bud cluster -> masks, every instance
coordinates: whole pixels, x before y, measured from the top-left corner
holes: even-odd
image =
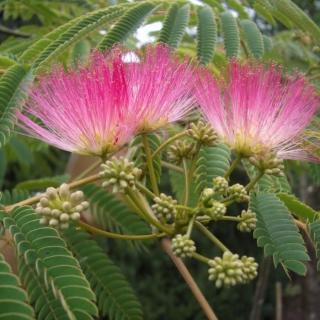
[[[228,192],[229,196],[235,200],[237,202],[245,202],[249,201],[250,197],[248,195],[246,188],[242,185],[238,183],[233,185],[228,188]]]
[[[151,206],[156,216],[159,220],[163,220],[167,223],[172,223],[177,213],[177,209],[175,207],[177,204],[177,200],[174,199],[170,196],[168,196],[163,193],[162,192],[159,196],[154,198],[154,200],[155,204]]]
[[[52,187],[48,188],[37,204],[35,212],[41,216],[40,223],[43,224],[49,225],[53,227],[63,229],[68,229],[70,220],[76,221],[80,219],[81,213],[89,207],[89,203],[86,201],[84,201],[84,195],[82,191],[70,192],[69,186],[64,183],[58,188],[54,188]]]
[[[278,176],[282,176],[285,174],[283,173],[284,167],[283,160],[277,158],[275,154],[271,153],[267,154],[257,154],[249,158],[250,163],[251,163],[258,168],[264,171],[266,174]]]
[[[187,257],[191,257],[192,255],[196,250],[195,244],[193,240],[192,240],[186,235],[177,234],[172,240],[172,249],[174,254],[179,257],[183,258]]]
[[[249,209],[247,210],[242,210],[241,215],[237,217],[241,218],[241,220],[237,225],[238,230],[242,232],[250,232],[256,228],[257,219],[256,217],[256,213]]]
[[[240,259],[238,254],[233,254],[229,251],[225,251],[222,257],[217,257],[213,259],[208,262],[209,266],[209,280],[214,281],[217,288],[224,286],[228,287],[247,282],[255,278],[257,274],[258,265],[253,258],[244,256]]]
[[[211,207],[203,210],[205,214],[209,216],[214,220],[219,220],[225,215],[227,210],[226,206],[222,203],[218,201],[213,200],[211,203]]]
[[[202,145],[211,146],[215,145],[217,142],[218,137],[216,133],[210,125],[200,120],[196,123],[191,123],[190,127],[187,131],[189,136],[190,136],[202,144]]]
[[[195,152],[193,143],[187,140],[178,140],[173,144],[169,147],[167,155],[168,155],[168,159],[169,161],[178,165],[181,164],[182,160],[185,159],[191,159],[194,155]]]
[[[102,169],[103,170],[99,173],[106,179],[101,186],[105,187],[112,186],[112,192],[116,193],[119,192],[125,193],[128,187],[129,188],[135,189],[136,183],[139,179],[143,171],[135,166],[134,162],[130,161],[124,157],[112,157],[111,160],[106,161],[105,163],[101,165]]]
[[[227,180],[223,177],[219,176],[213,179],[213,188],[214,192],[215,192],[222,195],[226,194],[228,190],[229,185]]]

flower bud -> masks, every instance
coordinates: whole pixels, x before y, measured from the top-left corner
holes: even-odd
[[[176,199],[175,201],[171,196],[166,195],[162,193],[158,196],[160,197],[155,197],[154,200],[155,204],[151,206],[156,216],[159,220],[163,220],[167,223],[172,223],[177,213],[175,206],[177,203]]]
[[[241,220],[237,225],[238,230],[242,232],[249,232],[253,231],[256,227],[257,220],[256,215],[256,214],[249,209],[246,211],[247,210],[242,210],[241,215],[238,217],[242,219]]]
[[[228,192],[229,196],[233,198],[236,202],[245,202],[249,201],[249,197],[245,188],[245,187],[238,183],[233,185],[228,188]]]
[[[226,194],[228,189],[228,182],[224,177],[218,176],[213,179],[213,188],[214,192],[215,192],[222,195]]]
[[[224,204],[213,200],[210,208],[206,208],[204,211],[205,214],[209,216],[214,220],[220,220],[226,213],[227,208],[226,207]]]
[[[170,146],[170,147],[167,154],[169,162],[171,162],[180,165],[183,159],[191,159],[194,155],[195,150],[194,149],[194,144],[191,142],[187,140],[179,140]]]
[[[191,122],[190,127],[187,131],[188,135],[203,145],[208,146],[213,146],[217,144],[218,137],[216,133],[210,125],[200,120],[196,123],[192,123]]]
[[[196,250],[195,244],[193,240],[189,239],[186,235],[177,234],[172,240],[172,249],[174,254],[182,258],[189,257],[193,256],[192,255]]]

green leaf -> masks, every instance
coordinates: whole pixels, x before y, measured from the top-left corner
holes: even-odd
[[[63,233],[69,246],[80,262],[86,276],[97,295],[98,299],[97,303],[100,312],[102,316],[108,316],[109,320],[131,319],[138,320],[143,319],[142,308],[140,303],[137,299],[133,290],[118,267],[112,262],[102,249],[87,233],[78,230],[70,229]]]
[[[270,24],[273,26],[276,26],[276,22],[273,17],[272,12],[272,8],[271,4],[264,0],[256,0],[253,6],[254,9],[257,14],[264,19]]]
[[[92,184],[86,186],[82,189],[90,203],[91,208],[91,212],[96,222],[102,229],[125,234],[146,234],[150,233],[150,229],[144,221],[134,212],[116,197],[112,193],[108,193],[105,188],[100,187]],[[123,243],[127,246],[129,242],[133,247],[140,250],[145,248],[143,243],[138,241],[134,241]]]
[[[16,190],[29,190],[27,191],[34,190],[41,190],[45,189],[49,187],[58,187],[69,179],[69,175],[59,175],[61,176],[57,176],[44,178],[29,180],[18,183],[15,187]]]
[[[8,140],[15,126],[17,120],[16,115],[17,111],[21,110],[25,97],[26,92],[28,87],[32,81],[32,77],[30,72],[28,72],[28,67],[19,64],[15,64],[7,70],[0,80],[0,110],[1,114],[0,119],[0,147],[2,147]]]
[[[130,145],[130,148],[132,152],[131,157],[135,164],[138,168],[142,169],[143,173],[147,173],[146,157],[141,135],[137,135],[132,141]],[[161,142],[159,135],[155,133],[151,133],[147,135],[148,142],[152,153],[160,146]],[[161,164],[162,154],[160,151],[153,159],[153,165],[158,183],[160,180],[162,168]]]
[[[97,315],[97,310],[94,303],[95,297],[86,279],[81,270],[78,262],[67,249],[66,244],[55,229],[40,225],[39,218],[31,207],[18,207],[12,211],[10,217],[4,218],[4,226],[11,234],[14,240],[17,250],[17,254],[22,263],[32,266],[36,271],[41,280],[44,285],[44,290],[53,294],[55,298],[59,299],[63,308],[72,320],[81,318],[91,319]],[[80,286],[79,291],[71,291],[67,289]],[[37,301],[35,301],[35,306],[36,312],[41,312],[37,305]],[[31,298],[32,300],[31,292],[28,291]]]
[[[99,50],[104,50],[112,47],[115,43],[122,42],[128,38],[128,36],[135,32],[139,26],[143,23],[145,19],[155,8],[155,4],[147,2],[145,2],[135,6],[127,11],[112,28],[103,39],[98,46]]]
[[[309,260],[303,239],[290,213],[284,204],[279,200],[275,194],[267,193],[259,193],[251,198],[250,207],[257,215],[257,226],[254,232],[254,236],[257,240],[258,246],[263,247],[266,256],[271,255],[273,256],[274,263],[276,267],[279,263],[285,268],[295,272],[301,275],[305,275],[306,269],[304,262]]]
[[[190,11],[190,6],[187,4],[179,8],[178,4],[174,3],[170,8],[166,17],[165,18],[163,27],[161,31],[160,36],[158,41],[164,43],[168,44],[171,48],[177,48],[182,40],[185,30],[188,24]]]
[[[316,220],[309,224],[308,228],[315,246],[317,259],[318,259],[317,264],[317,270],[320,271],[320,220]]]
[[[244,37],[250,53],[254,58],[258,59],[262,58],[262,57],[264,53],[264,44],[262,35],[256,24],[250,20],[242,20],[241,23],[240,22],[244,35]]]
[[[314,209],[302,202],[292,194],[282,193],[277,193],[278,198],[283,202],[290,211],[291,213],[296,215],[298,217],[303,219],[304,220],[313,221],[320,215]]]
[[[226,56],[229,58],[237,57],[239,53],[240,49],[240,38],[239,31],[236,18],[229,12],[223,12],[221,15],[221,21],[222,31],[224,38],[224,45],[226,52]]]
[[[9,264],[5,261],[3,256],[0,253],[0,319],[34,319],[34,313],[33,309],[29,306],[28,301],[28,297],[25,291],[20,287],[18,278],[13,273]]]
[[[214,177],[220,176],[224,176],[230,165],[231,155],[230,149],[224,144],[220,144],[213,147],[205,147],[201,148],[197,162],[195,173],[196,177],[196,181],[197,191],[200,192],[205,188],[212,187],[212,181]]]
[[[271,37],[264,35],[263,36],[264,50],[265,52],[269,52],[271,51],[273,47],[273,43]]]
[[[91,50],[91,46],[89,41],[87,40],[82,40],[78,42],[77,42],[74,47],[72,51],[71,57],[73,65],[76,66],[80,63],[80,64],[87,60]]]
[[[38,57],[33,64],[33,68],[38,69],[45,64],[52,58],[60,54],[66,49],[76,42],[86,37],[90,33],[105,24],[122,15],[125,11],[126,6],[129,6],[130,4],[126,5],[112,6],[107,8],[92,12],[78,20],[74,25],[72,25],[55,40],[48,45],[41,53]]]
[[[212,10],[208,5],[203,7],[199,7],[197,11],[198,22],[197,43],[198,41],[197,48],[197,56],[200,63],[205,65],[209,63],[213,58],[214,52],[217,36],[217,28],[214,15]]]

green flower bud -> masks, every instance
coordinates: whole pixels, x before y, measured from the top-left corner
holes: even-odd
[[[258,267],[258,263],[256,263],[254,258],[252,257],[243,256],[242,258],[241,256],[241,261],[243,264],[242,270],[243,272],[243,282],[246,283],[252,280],[256,277],[258,273],[257,271]]]
[[[177,205],[177,201],[175,200],[170,196],[166,195],[162,193],[158,196],[160,197],[155,197],[154,200],[155,204],[151,206],[156,216],[159,220],[163,220],[167,223],[172,223],[177,213],[177,209],[174,207]]]
[[[285,174],[283,173],[284,167],[283,161],[282,159],[278,159],[274,153],[270,153],[268,154],[257,154],[250,157],[249,160],[252,164],[258,168],[266,173],[266,174],[278,176],[282,176]]]
[[[211,207],[203,210],[204,213],[209,216],[214,220],[219,220],[225,215],[227,210],[226,206],[222,203],[213,200],[211,203]]]
[[[177,234],[172,240],[172,249],[174,254],[179,257],[183,258],[187,257],[191,257],[192,255],[196,250],[195,244],[193,240],[189,239],[186,235]]]
[[[228,181],[223,177],[219,176],[213,179],[213,188],[214,192],[218,193],[222,195],[226,194],[229,186]]]
[[[170,147],[167,154],[169,162],[171,162],[180,165],[183,159],[191,159],[193,156],[195,151],[194,148],[194,144],[190,142],[187,140],[179,140],[170,146]]]
[[[49,225],[58,229],[65,228],[69,227],[69,223],[70,219],[75,221],[80,219],[80,213],[88,208],[88,202],[84,201],[84,195],[82,191],[71,192],[67,184],[63,184],[58,188],[48,188],[41,198],[39,202],[36,206],[35,212],[41,216],[40,224]]]
[[[200,198],[200,203],[202,203],[204,207],[211,207],[214,195],[214,190],[211,188],[205,188],[202,192]]]
[[[238,183],[233,185],[228,188],[228,192],[229,196],[233,198],[236,202],[245,202],[249,201],[249,197],[245,188],[245,187]]]
[[[253,231],[256,227],[257,220],[256,215],[256,214],[249,209],[246,211],[247,210],[242,210],[241,215],[237,217],[241,218],[241,220],[237,225],[238,230],[242,232],[249,232]]]
[[[187,131],[188,135],[193,138],[199,142],[203,145],[208,146],[213,146],[217,144],[218,137],[216,133],[210,125],[200,120],[196,123],[192,123],[191,122],[190,127]]]
[[[104,187],[112,186],[113,188],[112,190],[114,193],[118,192],[125,193],[128,188],[136,189],[136,183],[141,176],[142,170],[136,167],[134,163],[123,157],[115,158],[117,157],[112,157],[111,160],[106,161],[105,163],[101,165],[102,169],[103,169],[100,173],[105,179],[102,185]]]
[[[217,257],[213,259],[208,262],[209,266],[210,267],[208,271],[209,275],[209,280],[214,281],[217,288],[219,288],[223,286],[228,287],[236,285],[243,282],[243,273],[242,269],[243,265],[242,261],[239,259],[239,255],[226,251],[222,257]]]

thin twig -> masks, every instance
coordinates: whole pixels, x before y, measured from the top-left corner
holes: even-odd
[[[180,258],[174,255],[171,249],[171,242],[168,238],[164,238],[161,240],[162,248],[170,258],[177,268],[179,272],[192,292],[195,298],[198,302],[208,320],[218,320],[218,319],[208,302],[195,281],[187,268],[183,262]]]

